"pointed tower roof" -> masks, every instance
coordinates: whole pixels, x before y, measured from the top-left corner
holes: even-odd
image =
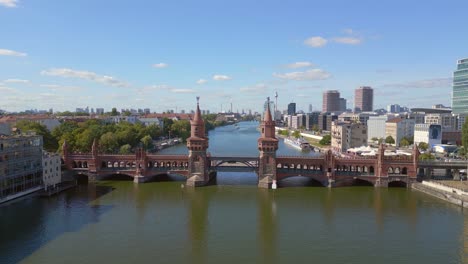
[[[271,98],[267,97],[267,107],[266,112],[264,118],[264,120],[265,122],[272,121],[272,117],[270,109],[270,99]]]
[[[198,122],[202,121],[201,112],[199,106],[199,101],[200,97],[198,95],[197,98],[197,108],[195,112],[195,114],[193,120],[193,121]]]

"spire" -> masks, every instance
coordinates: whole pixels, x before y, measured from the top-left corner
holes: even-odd
[[[68,145],[66,141],[65,139],[62,145],[62,152],[65,156],[68,152]]]
[[[267,97],[267,108],[264,119],[265,122],[272,121],[272,118],[270,108],[270,97]]]
[[[201,116],[201,112],[199,106],[199,101],[200,97],[199,96],[195,97],[197,98],[197,107],[194,117],[193,121],[194,119],[194,121],[198,121],[202,120]]]
[[[92,154],[95,155],[97,154],[97,143],[96,138],[93,139],[92,150]]]

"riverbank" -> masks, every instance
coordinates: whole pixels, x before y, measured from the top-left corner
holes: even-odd
[[[301,132],[300,134],[304,139],[308,141],[310,145],[314,147],[314,149],[318,149],[318,152],[326,152],[330,147],[331,146],[325,145],[323,145],[319,143],[320,141],[323,137],[318,135],[314,135],[307,133]],[[286,136],[279,134],[278,131],[284,130],[288,130],[279,127],[275,127],[276,132],[277,131],[276,135],[279,137],[284,138],[286,138]]]
[[[466,183],[455,181],[424,181],[420,183],[418,182],[412,184],[412,188],[416,190],[438,198],[444,200],[453,204],[468,208],[468,193],[465,188],[460,188],[461,185],[466,185]]]

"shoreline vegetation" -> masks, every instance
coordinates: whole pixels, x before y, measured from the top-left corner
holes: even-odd
[[[44,149],[49,152],[62,152],[62,145],[66,141],[70,151],[86,153],[90,151],[94,140],[98,141],[99,151],[112,154],[130,154],[140,147],[150,152],[155,151],[155,141],[170,138],[180,138],[184,143],[190,135],[190,120],[173,120],[165,117],[162,121],[163,127],[153,124],[147,126],[139,122],[133,124],[128,122],[110,123],[103,120],[93,119],[82,121],[68,120],[64,121],[57,127],[50,132],[43,124],[27,120],[22,120],[17,122],[16,127],[21,131],[32,131],[39,135],[43,136],[43,141]],[[219,121],[216,114],[210,114],[201,116],[205,122],[205,128],[207,132],[218,127],[231,124],[225,121]]]

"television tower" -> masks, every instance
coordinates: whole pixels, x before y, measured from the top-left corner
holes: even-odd
[[[274,118],[276,122],[277,105],[277,102],[278,94],[276,90],[275,93],[275,105]]]

